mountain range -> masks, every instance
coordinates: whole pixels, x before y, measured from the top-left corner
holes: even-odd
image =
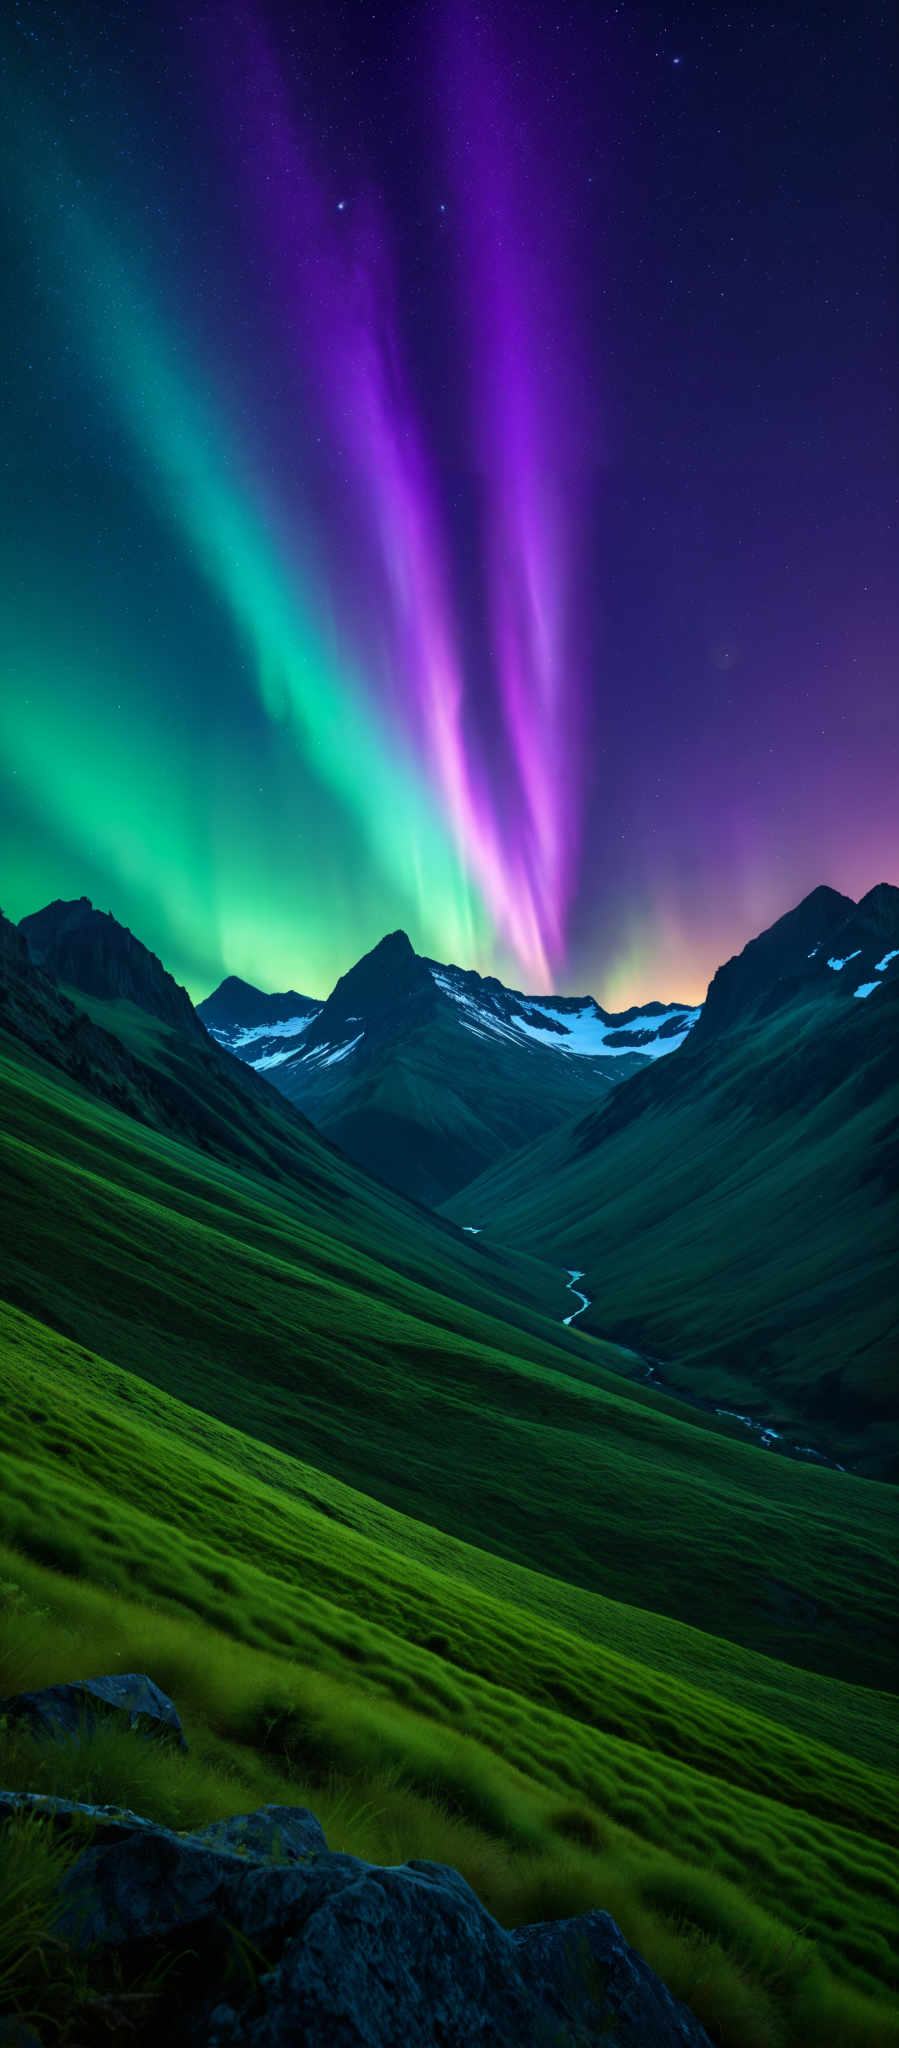
[[[700,1013],[682,1004],[653,1003],[611,1015],[589,997],[530,997],[491,978],[417,956],[405,932],[388,935],[343,976],[323,1004],[291,992],[269,996],[232,976],[197,1008],[215,1040],[266,1077],[359,1164],[419,1199],[435,1206],[510,1151],[594,1103],[630,1074],[681,1044]]]
[[[502,1243],[538,1249],[580,1269],[591,1304],[577,1324],[640,1350],[632,1368],[738,1416],[759,1417],[777,1433],[804,1426],[833,1451],[882,1472],[896,1460],[895,1366],[899,1348],[896,1275],[899,1114],[899,889],[880,884],[859,902],[820,888],[716,972],[695,1028],[678,1053],[470,1184],[447,1211]]]
[[[291,990],[271,996],[231,977],[198,1008],[139,940],[86,900],[49,905],[8,932],[6,1015],[33,1044],[117,1105],[218,1155],[289,1176],[300,1130],[321,1168],[323,1139],[381,1181],[437,1210],[479,1243],[577,1273],[575,1333],[613,1339],[620,1369],[783,1441],[884,1473],[897,1455],[892,1374],[898,1336],[894,1269],[899,1111],[899,890],[883,883],[859,901],[820,887],[716,972],[702,1008],[656,1003],[611,1015],[589,998],[529,997],[495,980],[418,957],[404,933],[391,933],[344,975],[324,1004]]]
[[[589,1102],[470,1182],[440,1214],[371,1175],[212,1033],[141,941],[81,898],[0,928],[0,1351],[6,1424],[0,1443],[0,1693],[101,1672],[146,1671],[176,1699],[192,1753],[150,1758],[136,1741],[40,1747],[0,1724],[1,1781],[193,1828],[256,1807],[314,1806],[336,1850],[425,1873],[436,1857],[462,1871],[504,1925],[564,1919],[600,1904],[703,2020],[717,2046],[887,2048],[897,1981],[889,1952],[896,1831],[892,1707],[896,1490],[865,1475],[887,1470],[890,1429],[874,1400],[896,1289],[886,1254],[896,1183],[897,891],[881,890],[857,905],[820,891],[723,969],[684,1036],[666,1009],[635,1023],[680,1045],[566,1053],[555,1038],[619,1030],[584,1000],[533,999],[422,961],[393,937],[345,978],[333,1008],[225,985],[217,1026],[239,1033],[306,1018],[324,1061],[367,1026],[387,1066],[435,1041],[410,1153],[464,1106],[465,1056],[440,1079],[439,1050],[467,1044],[512,1072],[587,1076]],[[715,1413],[734,1389],[736,1336],[747,1403],[784,1402],[832,1460],[813,1463]],[[119,2010],[171,2035],[152,1967],[140,1985],[100,1984],[104,2034]],[[34,1993],[57,2041],[71,2034],[56,1937]],[[822,1400],[819,1354],[835,1329],[840,1371]],[[571,1267],[590,1306],[572,1325]],[[773,1371],[765,1343],[779,1335],[790,1370]]]

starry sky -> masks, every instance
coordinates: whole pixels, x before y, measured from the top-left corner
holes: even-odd
[[[822,881],[855,895],[899,873],[899,631],[895,575],[895,171],[889,14],[877,8],[663,8],[522,0],[306,0],[300,6],[13,2],[2,30],[4,262],[0,756],[0,904],[16,918],[54,896],[87,894],[132,927],[199,999],[227,972],[318,996],[386,931],[403,926],[420,952],[490,972],[531,991],[591,992],[606,1003],[700,997],[716,964]]]

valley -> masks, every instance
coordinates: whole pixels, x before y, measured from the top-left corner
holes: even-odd
[[[440,1214],[368,1175],[267,1082],[189,1019],[159,961],[84,906],[56,906],[34,958],[12,926],[0,926],[0,1357],[9,1427],[2,1452],[3,1693],[95,1670],[145,1670],[178,1701],[190,1755],[125,1757],[112,1741],[54,1753],[10,1731],[0,1737],[4,1783],[129,1806],[182,1829],[268,1801],[313,1807],[333,1847],[388,1863],[419,1855],[452,1863],[505,1926],[604,1906],[722,2048],[819,2040],[828,2048],[888,2048],[896,1983],[888,1936],[895,1905],[894,1492],[882,1479],[767,1450],[714,1408],[727,1372],[651,1366],[628,1345],[627,1286],[654,1320],[645,1262],[664,1225],[687,1215],[700,1256],[702,1201],[725,1222],[733,1167],[754,1143],[768,1188],[791,1162],[794,1189],[825,1184],[842,1230],[861,1141],[871,1158],[892,1102],[887,1002],[818,1009],[806,986],[704,1053],[697,1022],[670,1058],[647,1059],[589,1112],[516,1149]],[[864,1305],[841,1303],[841,1331],[889,1315],[870,1193],[868,1262],[851,1257]],[[793,1272],[760,1270],[746,1211],[739,1228],[751,1276],[741,1312],[771,1317]],[[809,1100],[782,1138],[769,1102],[779,1067],[801,1055]],[[854,1091],[832,1116],[833,1074],[851,1063]],[[831,1240],[810,1209],[811,1257]],[[873,1462],[869,1421],[854,1446],[861,1465]],[[724,1115],[740,1076],[744,1118]],[[745,1075],[758,1081],[754,1115],[745,1115]],[[615,1166],[581,1182],[609,1147]]]
[[[899,923],[899,890],[883,888],[857,907],[827,891],[811,898],[716,976],[697,1026],[676,1055],[632,1079],[608,1101],[511,1156],[445,1206],[448,1215],[477,1217],[488,1238],[582,1267],[594,1305],[579,1324],[663,1363],[663,1377],[678,1394],[746,1414],[839,1462],[879,1475],[894,1472],[897,1446],[894,1375],[899,1318],[895,1288],[899,987],[889,942]],[[863,981],[845,980],[845,956],[851,953]],[[874,994],[859,1001],[856,990],[874,979]]]

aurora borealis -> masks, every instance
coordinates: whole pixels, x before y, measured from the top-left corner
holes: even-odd
[[[16,917],[54,895],[90,894],[149,942],[198,997],[226,972],[319,995],[383,932],[403,924],[420,950],[539,989],[589,990],[608,1003],[701,993],[717,962],[821,880],[854,894],[896,874],[897,628],[889,571],[891,238],[884,215],[889,119],[876,27],[843,35],[798,13],[754,36],[749,15],[444,3],[413,8],[21,7],[4,35],[9,223],[3,615],[7,675],[0,703],[0,903]]]

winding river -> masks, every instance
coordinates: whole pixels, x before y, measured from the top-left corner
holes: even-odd
[[[789,1455],[807,1461],[825,1465],[844,1473],[850,1469],[818,1451],[815,1447],[790,1441],[780,1432],[744,1413],[716,1405],[700,1396],[691,1396],[667,1383],[657,1369],[662,1362],[637,1351],[630,1345],[625,1347],[645,1368],[642,1377],[643,1383],[656,1388],[668,1397],[706,1413],[738,1422],[761,1448],[769,1450],[778,1442]],[[580,1305],[561,1319],[564,1327],[568,1327],[592,1305],[591,1301],[576,1284],[585,1277],[583,1270],[567,1269],[566,1290],[575,1296]],[[461,1226],[469,1234],[481,1235],[483,1226]],[[616,1339],[609,1337],[607,1341],[615,1343]]]
[[[582,1305],[563,1319],[563,1325],[568,1326],[591,1305],[590,1301],[578,1288],[576,1284],[584,1276],[584,1272],[574,1269],[567,1269],[569,1276],[567,1283],[567,1289],[574,1294]]]

